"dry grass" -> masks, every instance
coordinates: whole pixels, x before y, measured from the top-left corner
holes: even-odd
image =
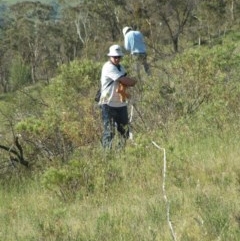
[[[105,191],[101,188],[93,194],[68,202],[64,202],[53,193],[41,187],[38,180],[12,186],[11,190],[1,189],[1,204],[0,215],[2,227],[0,234],[0,240],[112,240],[173,240],[170,231],[167,221],[167,210],[162,191],[162,181],[163,155],[150,143],[146,146],[146,139],[133,145],[129,144],[124,155],[120,155],[114,160],[116,169],[121,173],[121,181],[114,184]],[[212,137],[204,142],[195,143],[190,146],[185,146],[184,141],[175,143],[175,150],[167,149],[167,163],[166,190],[170,204],[170,218],[176,234],[176,240],[194,240],[198,241],[219,240],[238,240],[240,236],[239,231],[239,166],[239,151],[236,145],[229,140],[225,140],[226,146],[217,138]],[[137,152],[140,147],[142,152]]]

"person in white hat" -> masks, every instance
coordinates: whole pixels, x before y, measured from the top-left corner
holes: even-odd
[[[109,60],[103,65],[101,73],[101,96],[99,102],[102,111],[103,129],[102,144],[104,148],[111,149],[112,145],[112,141],[114,137],[115,133],[115,124],[117,129],[121,136],[122,141],[121,142],[122,146],[125,146],[125,141],[129,138],[128,115],[127,106],[128,102],[126,101],[123,102],[120,95],[117,91],[120,83],[123,85],[128,87],[136,85],[136,80],[127,76],[126,72],[124,68],[120,63],[123,56],[122,50],[120,46],[115,44],[110,47],[107,56],[109,56]]]
[[[124,40],[124,46],[126,50],[130,52],[134,60],[135,64],[135,69],[137,73],[137,75],[139,79],[141,78],[140,73],[140,65],[143,65],[145,71],[149,76],[150,74],[150,70],[148,62],[147,64],[147,59],[146,46],[143,35],[140,31],[134,30],[133,31],[132,27],[127,26],[122,29]]]

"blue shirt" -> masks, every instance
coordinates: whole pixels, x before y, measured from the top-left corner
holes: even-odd
[[[131,54],[146,53],[146,46],[144,40],[144,38],[141,32],[139,31],[132,31],[132,30],[127,33],[126,34],[124,38],[124,45],[125,49],[129,51]]]

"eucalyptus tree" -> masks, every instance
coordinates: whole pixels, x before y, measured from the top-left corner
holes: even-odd
[[[81,56],[83,49],[87,46],[90,39],[91,27],[91,23],[89,17],[89,11],[84,4],[80,1],[71,1],[71,3],[68,1],[58,1],[61,6],[60,17],[60,21],[59,21],[62,25],[61,34],[63,47],[67,50],[66,54],[69,60],[72,60]]]
[[[224,34],[226,31],[231,30],[232,27],[236,27],[239,26],[240,15],[240,5],[239,1],[231,0],[232,1],[226,0],[214,0],[209,2],[207,1],[202,1],[198,12],[202,21],[204,21],[204,22],[208,29],[208,34],[209,38],[213,36]]]
[[[9,70],[8,72],[9,66],[9,59],[11,59],[11,56],[7,56],[6,57],[5,52],[8,51],[9,47],[6,43],[5,45],[5,33],[11,23],[10,16],[10,12],[7,5],[1,1],[0,2],[0,92],[4,92],[4,93],[8,91],[9,84],[8,82]]]
[[[121,18],[122,9],[125,7],[126,1],[122,0],[115,1],[113,0],[100,0],[98,1],[94,0],[96,1],[91,1],[91,11],[95,14],[98,19],[98,26],[101,26],[101,30],[103,34],[104,39],[108,40],[109,41],[115,41],[119,38],[119,34],[121,33],[122,26],[120,20],[121,22],[120,16]]]
[[[157,31],[157,29],[162,29],[162,32],[167,32],[172,44],[174,52],[179,52],[179,44],[180,36],[184,34],[184,31],[192,15],[192,13],[197,3],[197,0],[184,0],[180,1],[176,0],[153,0],[149,1],[151,8],[152,15],[151,20],[151,24],[155,26]]]
[[[110,0],[90,0],[74,1],[58,0],[58,2],[62,7],[62,19],[65,23],[67,27],[67,31],[72,31],[72,36],[76,36],[78,39],[78,45],[80,45],[80,50],[78,47],[78,52],[76,57],[84,55],[89,58],[94,57],[98,59],[101,58],[111,43],[118,41],[121,31],[122,27],[121,22],[121,13],[123,9],[126,2],[122,0],[118,1]]]
[[[25,63],[30,66],[31,70],[31,83],[35,83],[37,80],[36,74],[38,66],[41,65],[42,59],[43,58],[42,54],[44,47],[44,39],[47,34],[47,31],[43,33],[44,28],[45,30],[47,29],[42,26],[46,26],[48,21],[51,21],[52,15],[54,11],[52,7],[49,5],[38,2],[20,2],[10,6],[11,19],[11,23],[6,30],[4,39],[5,43],[8,47],[9,51],[15,52],[20,55]]]

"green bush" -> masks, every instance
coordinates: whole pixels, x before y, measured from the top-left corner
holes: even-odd
[[[10,75],[9,79],[10,85],[12,91],[15,91],[31,83],[31,72],[30,67],[26,65],[20,57],[16,57],[12,62],[10,70]]]
[[[54,167],[47,169],[42,178],[42,182],[43,186],[50,190],[63,200],[67,201],[75,199],[81,199],[84,197],[89,196],[93,194],[102,193],[108,190],[113,186],[120,183],[122,179],[121,174],[122,170],[120,166],[116,165],[115,160],[112,161],[98,160],[95,158],[100,154],[94,154],[91,160],[89,158],[82,155],[82,158],[76,159],[71,160],[68,164],[61,167]]]

